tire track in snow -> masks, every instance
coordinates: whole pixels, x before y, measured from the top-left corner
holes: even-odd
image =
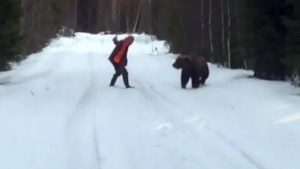
[[[143,94],[149,99],[151,98],[162,106],[159,107],[164,107],[167,103],[167,109],[174,109],[174,116],[164,112],[163,116],[167,115],[167,119],[171,120],[172,124],[180,126],[177,128],[182,128],[185,132],[181,131],[187,138],[191,138],[188,141],[189,143],[194,145],[195,149],[202,151],[204,150],[207,154],[208,157],[210,153],[213,153],[209,156],[215,156],[221,164],[219,167],[224,167],[224,165],[228,165],[228,167],[234,168],[238,168],[241,166],[249,168],[258,169],[265,169],[246,154],[236,147],[232,145],[232,143],[225,140],[213,130],[200,118],[200,124],[198,118],[198,124],[201,128],[195,128],[190,124],[182,122],[182,119],[186,117],[182,113],[186,113],[189,115],[193,115],[191,112],[179,106],[176,102],[162,94],[158,91],[151,85],[147,84],[148,85],[142,85],[137,79],[133,80],[140,86],[148,86],[140,89]],[[227,150],[234,153],[236,157],[242,160],[243,158],[243,163],[235,163],[235,159],[229,156],[233,155],[225,151],[218,150],[218,148],[224,147],[225,146]],[[202,145],[205,145],[205,147],[200,147],[198,141],[202,142]],[[217,167],[209,163],[208,166],[213,167]],[[179,114],[175,112],[182,112]],[[209,145],[211,144],[217,144],[215,145]]]
[[[96,168],[100,169],[100,154],[99,154],[96,123],[96,118],[95,118],[97,110],[95,104],[95,94],[96,86],[94,78],[93,73],[92,56],[90,55],[87,60],[88,61],[87,66],[89,69],[89,80],[88,85],[86,89],[78,102],[76,107],[74,107],[74,111],[66,125],[66,134],[68,142],[69,152],[68,164],[70,169],[84,169],[88,168],[91,169]]]
[[[205,123],[205,128],[208,130],[218,138],[221,140],[233,149],[235,150],[250,163],[258,169],[267,169],[264,167],[252,157],[244,151],[239,148],[231,141],[224,136],[222,134],[215,130]],[[154,86],[150,86],[150,87],[154,93],[155,93],[160,97],[171,105],[176,107],[183,111],[188,113],[191,115],[193,114],[189,111],[177,105],[176,102],[168,98],[162,94],[154,88],[152,87]]]
[[[94,111],[93,114],[93,126],[94,136],[93,134],[94,138],[94,143],[95,147],[96,157],[98,163],[98,167],[96,168],[101,169],[101,157],[99,149],[99,141],[97,135],[98,131],[97,128],[96,115],[96,111]]]
[[[257,160],[256,160],[247,153],[236,146],[235,145],[232,141],[230,141],[225,137],[221,134],[215,130],[208,126],[207,127],[208,131],[209,130],[216,136],[220,139],[227,143],[229,145],[241,154],[241,156],[242,156],[246,159],[258,169],[266,169],[266,168],[262,166],[262,165],[257,162]]]

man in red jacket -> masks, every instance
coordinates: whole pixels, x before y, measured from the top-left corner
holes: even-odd
[[[116,81],[118,77],[122,74],[124,84],[126,88],[131,88],[133,87],[129,85],[128,77],[128,73],[125,67],[127,66],[127,54],[129,46],[133,43],[134,39],[134,37],[133,36],[129,36],[123,40],[119,41],[118,42],[116,35],[113,39],[114,44],[116,45],[114,49],[109,57],[110,62],[111,62],[114,67],[115,71],[115,73],[112,78],[110,84],[110,86],[114,86]]]

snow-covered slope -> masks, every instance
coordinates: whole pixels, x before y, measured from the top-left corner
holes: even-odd
[[[117,87],[109,87],[109,82],[114,72],[113,68],[107,59],[114,46],[112,42],[113,35],[92,35],[78,32],[74,38],[62,38],[55,40],[40,53],[32,55],[12,71],[0,74],[0,95],[0,168],[7,169],[121,169],[267,169],[300,169],[300,100],[297,89],[284,82],[272,82],[246,78],[253,72],[241,70],[230,70],[210,65],[210,76],[205,86],[196,90],[184,90],[180,88],[180,71],[173,69],[174,55],[168,53],[163,41],[157,41],[146,35],[134,35],[137,39],[129,50],[128,61],[129,80],[134,89],[125,89],[120,76],[117,82]],[[121,34],[120,39],[126,36]],[[152,51],[156,47],[158,51]]]

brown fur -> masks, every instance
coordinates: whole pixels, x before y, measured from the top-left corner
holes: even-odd
[[[187,84],[190,78],[191,78],[192,82],[192,88],[197,88],[201,85],[200,84],[204,85],[207,78],[208,78],[209,74],[209,70],[207,62],[205,58],[201,56],[195,56],[183,55],[179,55],[175,61],[172,66],[177,69],[182,69],[181,72],[181,86],[182,88],[186,88],[186,84]]]

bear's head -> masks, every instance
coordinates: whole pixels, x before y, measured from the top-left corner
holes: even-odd
[[[189,62],[190,64],[191,58],[191,57],[187,55],[179,55],[175,61],[172,65],[175,69],[180,69],[188,65]]]

